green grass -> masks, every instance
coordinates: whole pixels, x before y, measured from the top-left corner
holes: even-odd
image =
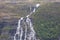
[[[32,15],[33,23],[35,30],[37,34],[37,37],[40,38],[47,38],[49,40],[50,39],[51,40],[53,38],[57,38],[60,32],[59,30],[60,26],[60,3],[48,3],[50,4],[43,5],[37,9],[35,14]]]

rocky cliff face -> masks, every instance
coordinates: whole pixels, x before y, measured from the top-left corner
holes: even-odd
[[[16,31],[17,26],[18,22],[17,24],[19,18],[23,16],[26,16],[30,11],[29,7],[31,6],[24,4],[25,5],[20,5],[13,3],[9,4],[9,3],[5,4],[0,4],[0,40],[11,40],[9,39],[13,40],[13,36]]]

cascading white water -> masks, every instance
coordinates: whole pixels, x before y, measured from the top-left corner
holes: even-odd
[[[30,18],[29,17],[31,14],[32,16],[33,11],[34,13],[36,9],[37,8],[41,5],[40,4],[36,4],[36,6],[30,14],[26,16],[26,18],[22,17],[19,19],[18,24],[17,30],[14,36],[14,40],[37,40],[35,35],[35,31],[34,31],[32,23]]]

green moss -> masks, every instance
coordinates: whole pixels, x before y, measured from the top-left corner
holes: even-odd
[[[0,40],[9,40],[9,35],[0,35]]]
[[[33,22],[35,29],[36,32],[38,37],[41,38],[39,37],[44,38],[50,38],[48,39],[53,38],[57,38],[59,34],[60,30],[59,32],[60,24],[59,26],[60,22],[60,18],[59,20],[60,16],[60,4],[59,6],[60,3],[50,3],[52,4],[47,5],[49,4],[43,5],[37,9],[35,14],[32,15],[32,19],[35,20]]]

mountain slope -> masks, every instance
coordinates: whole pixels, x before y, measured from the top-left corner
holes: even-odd
[[[60,3],[56,2],[55,3],[51,3],[44,5],[43,5],[37,9],[35,14],[32,15],[33,24],[35,28],[36,34],[37,32],[37,37],[42,39],[45,40],[58,40],[58,36],[60,35],[59,33],[60,33],[59,29],[60,31]]]

